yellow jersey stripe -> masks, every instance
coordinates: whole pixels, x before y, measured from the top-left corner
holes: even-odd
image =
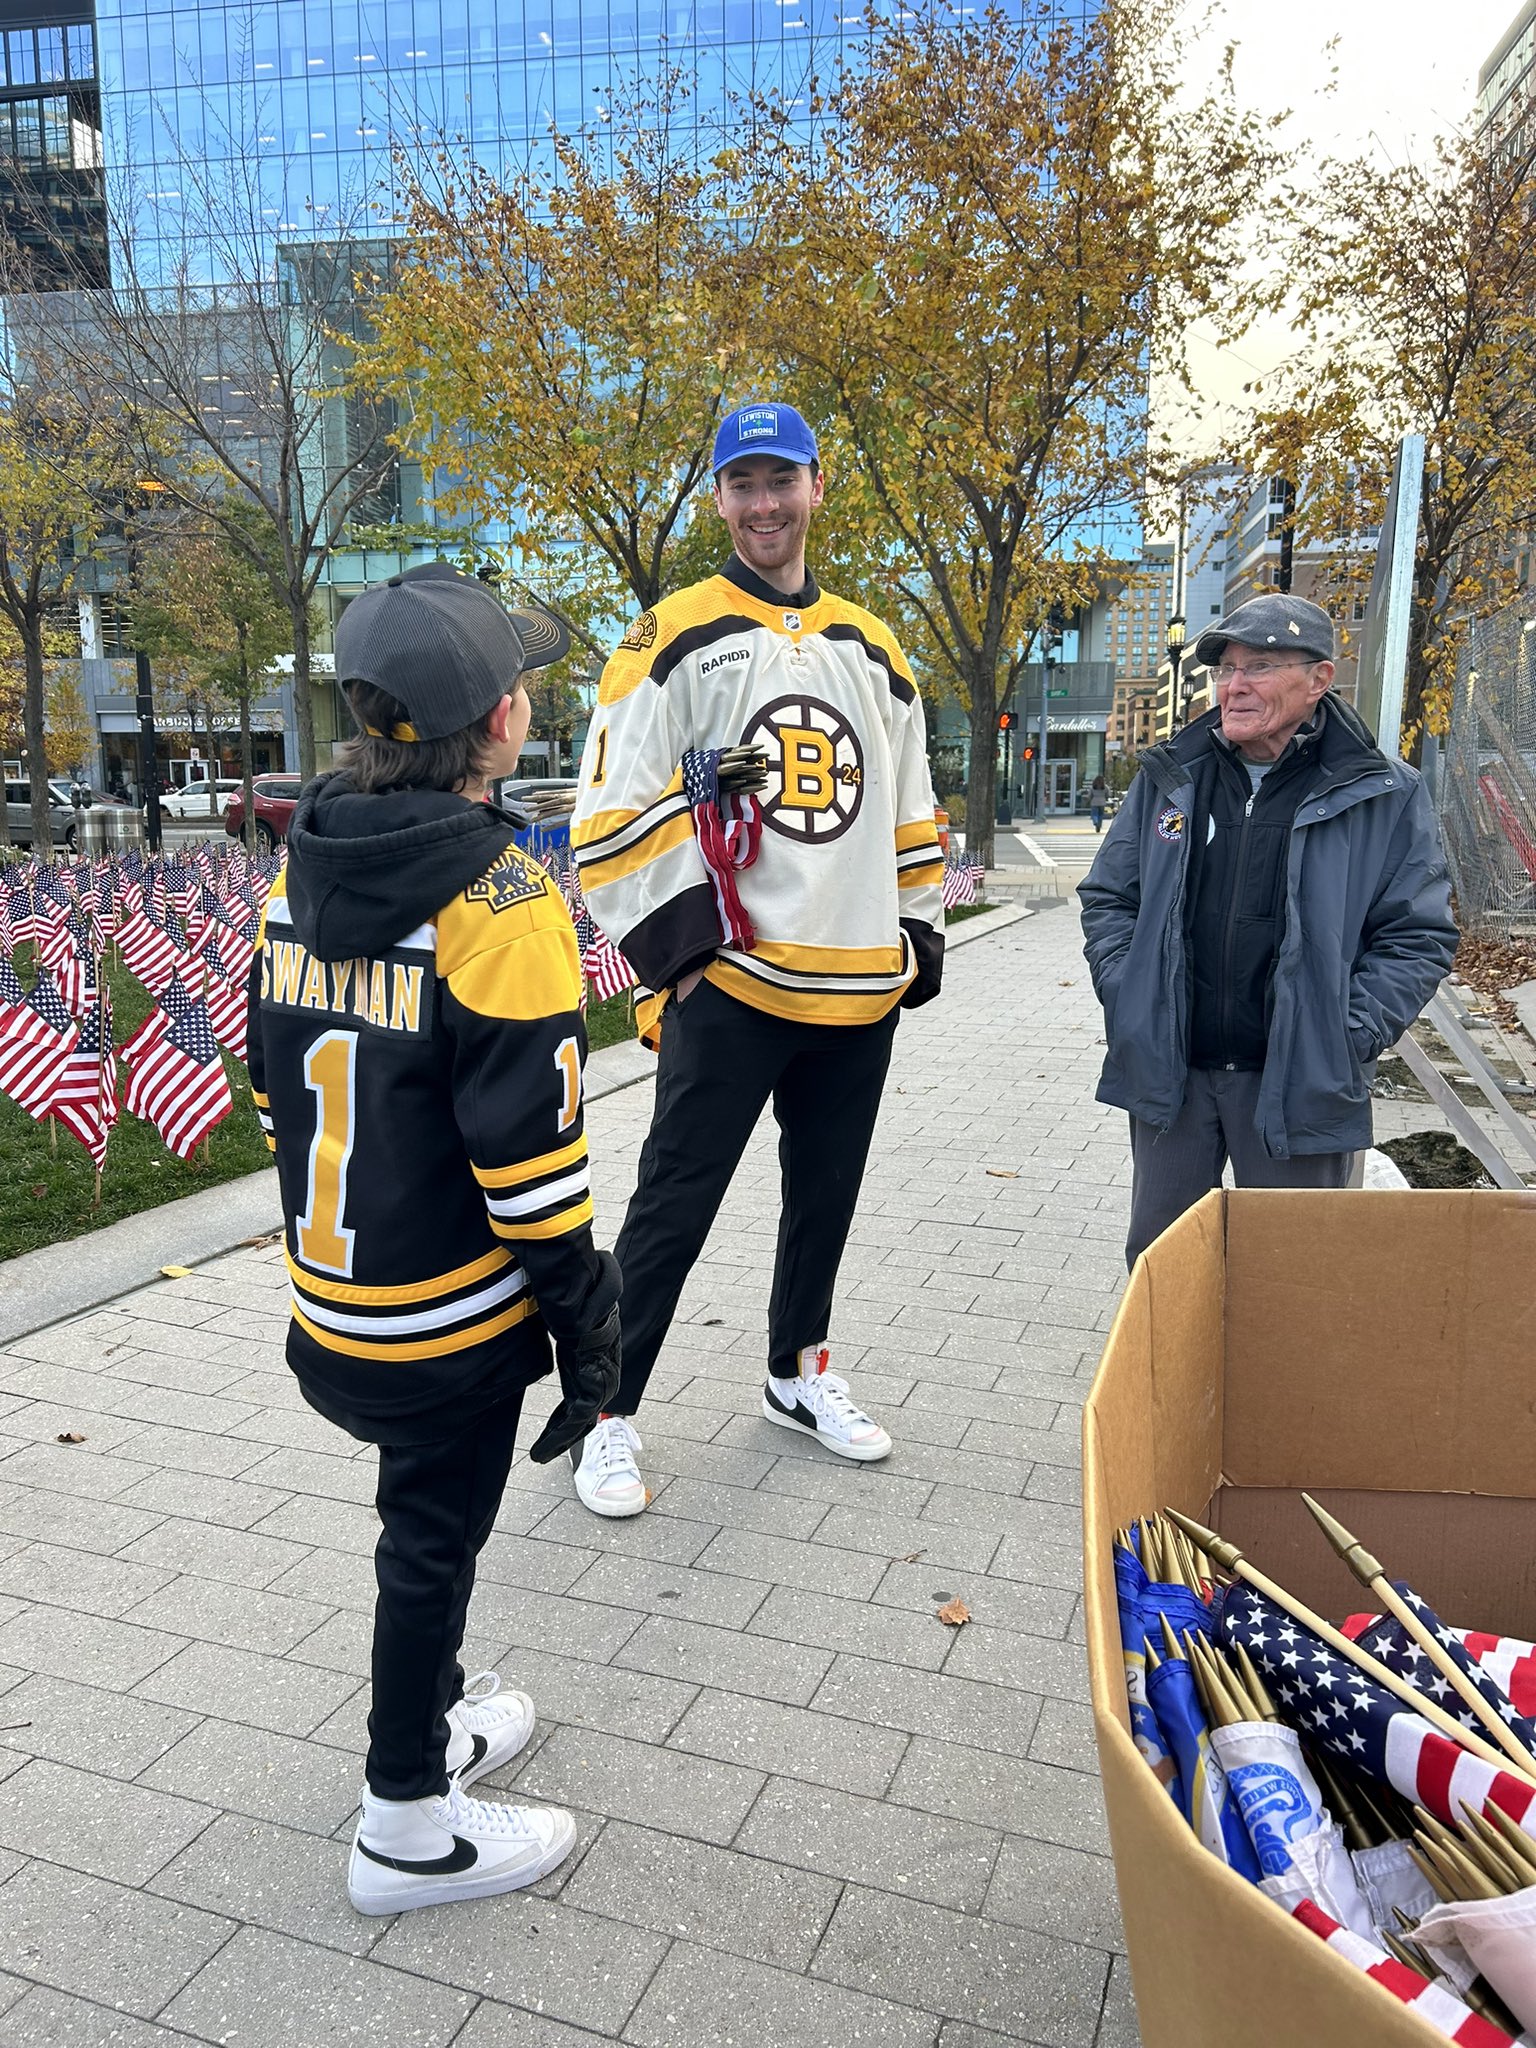
[[[877,1022],[899,1003],[905,987],[877,990],[863,995],[790,990],[755,980],[752,976],[733,969],[732,963],[717,958],[705,971],[705,977],[748,1006],[771,1015],[830,1025],[853,1025]]]
[[[904,959],[903,946],[864,948],[837,948],[808,946],[787,942],[760,940],[753,949],[753,957],[769,965],[810,973],[840,975],[869,974],[890,975],[901,971]]]
[[[895,828],[894,839],[895,850],[899,853],[927,844],[938,845],[937,827],[931,818],[899,825]]]
[[[632,845],[613,855],[580,864],[583,889],[590,891],[635,873],[674,848],[688,842],[694,835],[692,813],[686,811],[672,817]]]
[[[252,1100],[259,1109],[265,1110],[270,1108],[270,1098],[268,1094],[264,1093],[252,1086],[250,1090]]]
[[[602,838],[635,822],[644,813],[639,809],[614,809],[594,813],[590,818],[573,824],[571,828],[571,843],[574,848]]]
[[[478,1259],[446,1274],[419,1282],[377,1286],[334,1281],[314,1276],[285,1251],[286,1262],[293,1282],[305,1292],[323,1299],[369,1307],[383,1307],[436,1300],[485,1278],[511,1263],[511,1255],[497,1246]]]
[[[578,1204],[550,1218],[536,1222],[504,1222],[494,1217],[490,1219],[492,1228],[497,1234],[512,1240],[542,1240],[559,1236],[593,1221],[594,1211],[592,1199],[588,1195]]]
[[[507,1331],[536,1311],[536,1304],[526,1296],[507,1309],[475,1325],[433,1339],[407,1338],[395,1343],[371,1342],[344,1337],[326,1330],[306,1317],[296,1304],[291,1309],[292,1317],[321,1348],[353,1357],[409,1365],[422,1358],[444,1356],[473,1347]]]
[[[475,1178],[483,1188],[503,1188],[516,1186],[557,1173],[587,1157],[587,1139],[583,1136],[563,1148],[511,1166],[495,1168],[474,1168]]]
[[[941,859],[932,863],[906,869],[898,875],[898,889],[908,889],[921,886],[943,885],[943,864]]]

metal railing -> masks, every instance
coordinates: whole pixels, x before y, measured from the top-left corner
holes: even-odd
[[[1449,734],[1443,745],[1436,797],[1463,931],[1506,940],[1536,935],[1536,592],[1472,627],[1459,659]]]

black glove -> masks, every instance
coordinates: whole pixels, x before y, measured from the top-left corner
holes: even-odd
[[[618,1296],[620,1289],[619,1272],[610,1252],[598,1252],[599,1279],[588,1297],[588,1312],[597,1311],[600,1317],[572,1340],[556,1340],[556,1359],[563,1396],[528,1453],[534,1462],[545,1464],[583,1440],[617,1393],[621,1366],[621,1329]]]

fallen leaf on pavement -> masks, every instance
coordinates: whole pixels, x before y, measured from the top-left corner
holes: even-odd
[[[914,1563],[918,1561],[926,1554],[922,1549],[904,1555],[899,1561],[907,1563]]]
[[[55,1440],[62,1444],[79,1444],[87,1440],[83,1433],[71,1430],[59,1433]]]
[[[1060,980],[1058,985],[1062,987],[1070,987],[1075,985],[1075,980],[1071,979]]]
[[[190,1268],[178,1265],[165,1265],[159,1269],[162,1276],[171,1279],[178,1279],[190,1276]]]
[[[971,1620],[971,1613],[963,1598],[956,1596],[937,1610],[937,1618],[946,1625],[958,1628]]]
[[[992,1177],[1007,1178],[1013,1179],[1019,1177],[1017,1170],[990,1168],[985,1169],[986,1174]]]
[[[280,1242],[283,1234],[279,1232],[273,1232],[268,1234],[256,1236],[239,1241],[240,1248],[265,1248]]]

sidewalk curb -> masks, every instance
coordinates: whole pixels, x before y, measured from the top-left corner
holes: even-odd
[[[1035,911],[1025,906],[1000,904],[952,928],[947,928],[945,934],[946,950],[950,950],[1001,931],[1033,915]]]
[[[166,1263],[193,1267],[232,1251],[251,1238],[273,1235],[282,1225],[276,1169],[269,1167],[141,1212],[87,1235],[19,1254],[0,1264],[0,1345],[109,1303],[154,1281]],[[655,1058],[634,1040],[589,1055],[584,1097],[591,1102],[652,1077]]]

